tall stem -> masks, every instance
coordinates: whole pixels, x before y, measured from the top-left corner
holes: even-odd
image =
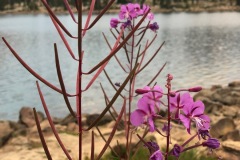
[[[132,90],[134,89],[134,85],[133,80],[135,75],[133,75],[133,76],[129,82],[129,104],[128,113],[129,111],[128,117],[129,115],[128,119],[127,136],[127,141],[126,148],[128,152],[127,157],[126,159],[129,160],[130,158],[130,149],[131,137],[133,137],[129,135],[130,133],[130,118],[131,110],[132,98],[133,94]],[[132,38],[131,52],[130,63],[130,71],[132,71],[134,62],[133,63],[134,55],[134,45],[135,41],[134,40],[135,38],[133,33]],[[133,26],[132,28],[136,27],[135,26],[134,23],[134,19],[133,22]]]
[[[170,137],[170,124],[171,120],[170,109],[170,99],[171,85],[171,80],[169,78],[169,74],[168,76],[167,85],[168,93],[167,97],[168,103],[168,124],[167,128],[168,126],[167,133],[167,144],[166,153],[165,160],[169,159],[168,158],[169,151]]]
[[[81,85],[82,79],[82,46],[82,0],[78,0],[78,50],[79,62],[78,77],[79,81],[77,82],[79,87],[78,90],[79,92],[77,97],[79,102],[77,108],[78,113],[77,114],[79,130],[79,160],[83,159],[82,158],[82,109],[81,111],[82,103],[82,83]]]

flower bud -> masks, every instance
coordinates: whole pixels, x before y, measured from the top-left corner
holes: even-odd
[[[136,88],[135,93],[140,94],[148,93],[150,91],[148,90],[141,89],[137,89]]]
[[[220,141],[219,143],[218,139],[214,138],[209,138],[208,140],[202,143],[203,146],[207,146],[208,148],[215,149],[220,147]]]
[[[169,93],[170,97],[175,97],[176,95],[176,93],[175,92],[171,92]]]
[[[120,87],[122,85],[118,82],[114,84],[116,85],[114,86]]]
[[[188,91],[191,92],[198,92],[202,90],[202,87],[198,86],[197,87],[189,88]]]
[[[201,137],[205,140],[208,138],[206,137],[210,138],[211,138],[211,137],[208,130],[205,130],[199,129],[198,132]]]
[[[168,80],[172,80],[173,78],[174,77],[170,74],[167,75]]]
[[[114,18],[113,17],[110,21],[110,26],[113,28],[117,28],[117,27],[119,23],[118,19]]]
[[[173,150],[172,148],[172,153],[171,151],[172,155],[174,155],[175,157],[179,157],[183,149],[183,147],[177,144],[175,144]]]

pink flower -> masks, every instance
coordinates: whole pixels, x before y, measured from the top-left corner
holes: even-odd
[[[151,8],[147,5],[143,4],[142,10],[141,10],[137,13],[140,15],[145,15],[143,14],[147,13],[147,11]],[[149,20],[153,20],[154,19],[154,15],[151,11],[150,13],[148,13],[147,17]]]
[[[117,28],[117,27],[119,23],[118,19],[114,18],[113,17],[110,21],[110,26],[113,28]]]
[[[137,105],[138,109],[137,109],[133,112],[132,112],[130,117],[130,121],[132,125],[137,127],[145,123],[146,124],[149,126],[150,132],[151,132],[155,131],[154,118],[154,117],[156,114],[154,110],[154,106],[148,103],[148,99],[149,100],[146,96],[144,97],[143,97],[139,100]]]
[[[153,20],[154,18],[154,14],[152,13],[148,13],[147,17],[149,20]]]
[[[186,106],[187,108],[187,105],[191,105],[193,103],[193,99],[190,95],[189,93],[185,93],[182,95],[179,93],[177,93],[174,97],[170,97],[170,112],[174,114],[175,114],[175,118],[177,119],[179,118],[180,110],[184,108]]]
[[[148,25],[148,28],[154,32],[156,32],[159,28],[158,24],[156,23],[158,22],[154,22],[154,23]]]
[[[148,99],[148,103],[158,108],[159,110],[160,100],[160,99],[163,95],[163,91],[161,87],[157,85],[152,88],[148,87],[150,86],[146,86],[142,89],[149,92],[143,94],[143,97],[147,97]],[[139,102],[141,100],[140,98]]]
[[[202,101],[195,101],[197,102],[193,102],[191,105],[187,105],[182,109],[185,115],[181,115],[180,113],[179,117],[182,122],[187,129],[187,130],[190,135],[190,131],[191,121],[194,121],[196,125],[197,130],[201,129],[202,130],[208,130],[210,127],[210,118],[206,115],[203,114],[204,112],[205,107]]]
[[[135,7],[135,4],[130,3],[126,5],[121,5],[119,16],[120,19],[128,19],[132,20],[132,19],[137,17],[138,15],[135,9],[136,5]]]
[[[149,160],[164,160],[164,158],[160,150],[155,151],[150,157]]]
[[[144,14],[151,8],[147,5],[143,4],[142,10],[142,14]]]

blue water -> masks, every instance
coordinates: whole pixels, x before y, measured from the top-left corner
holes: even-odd
[[[136,86],[140,88],[144,86],[165,62],[169,62],[162,73],[157,79],[158,84],[164,86],[166,74],[171,73],[174,77],[173,86],[175,89],[196,86],[210,87],[215,84],[226,85],[230,82],[236,80],[240,80],[240,47],[239,43],[240,39],[240,13],[230,12],[224,13],[200,13],[196,14],[186,13],[159,14],[155,15],[155,19],[159,24],[160,28],[158,32],[158,36],[152,48],[148,53],[149,57],[164,40],[166,42],[160,52],[151,65],[147,67],[143,73],[139,74],[139,80]],[[59,87],[59,84],[55,68],[53,43],[57,43],[60,56],[61,66],[62,72],[67,90],[70,94],[75,92],[76,75],[77,63],[71,59],[49,17],[45,15],[6,15],[0,17],[0,36],[5,37],[24,60],[36,71],[46,79],[55,85]],[[22,106],[36,107],[38,110],[43,111],[35,83],[36,79],[23,68],[11,53],[2,41],[0,41],[0,119],[10,119],[14,120],[18,119],[18,112]],[[109,30],[109,19],[118,15],[105,15],[91,31],[87,33],[83,43],[85,54],[83,65],[86,72],[109,53],[109,49],[104,40],[102,32],[106,34],[110,42],[114,41]],[[97,80],[90,90],[83,94],[84,99],[83,112],[88,113],[100,112],[104,107],[104,102],[102,93],[99,84],[101,82],[111,98],[114,92],[103,74]],[[40,82],[42,91],[44,95],[50,111],[53,116],[64,117],[67,113],[63,98],[60,94],[56,93]],[[114,82],[121,82],[127,76],[118,67],[115,60],[112,60],[106,68]],[[63,22],[73,35],[77,35],[77,30],[76,26],[67,15],[59,15],[60,20]],[[77,41],[68,38],[70,45],[77,56]],[[126,60],[123,51],[117,54],[123,63]],[[87,76],[83,78],[85,86],[92,76]],[[155,34],[150,31],[146,36],[151,39]],[[117,101],[114,107],[121,108],[121,101]],[[75,106],[75,98],[70,98],[72,105]]]

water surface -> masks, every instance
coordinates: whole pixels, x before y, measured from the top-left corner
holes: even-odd
[[[240,47],[239,43],[240,39],[240,13],[230,12],[224,13],[206,13],[190,14],[191,13],[156,14],[155,19],[159,24],[160,28],[158,32],[158,36],[152,49],[148,51],[149,56],[153,53],[162,42],[166,42],[159,54],[145,71],[139,75],[138,87],[143,87],[165,62],[169,62],[165,69],[156,81],[164,87],[166,73],[170,73],[174,75],[173,88],[185,88],[195,86],[209,87],[216,84],[227,85],[229,82],[240,79]],[[71,59],[51,21],[47,15],[7,15],[5,16],[0,16],[0,37],[4,36],[19,54],[32,68],[49,81],[59,87],[55,66],[53,44],[57,43],[60,56],[61,66],[62,72],[67,90],[70,94],[75,92],[75,87],[77,63]],[[43,111],[35,83],[36,79],[24,69],[10,52],[2,41],[0,41],[0,119],[17,119],[19,110],[23,106],[28,106],[35,107],[39,110]],[[109,29],[109,19],[118,15],[106,15],[85,37],[83,46],[85,53],[84,64],[84,70],[87,71],[107,55],[109,51],[108,47],[104,41],[102,31],[106,34],[110,42],[114,40],[111,35]],[[104,107],[104,103],[102,93],[98,84],[101,82],[111,97],[114,93],[103,74],[101,75],[91,89],[85,93],[83,97],[85,101],[83,108],[83,112],[88,113],[100,112]],[[67,114],[62,96],[40,83],[47,104],[52,115],[62,117]],[[114,82],[121,82],[127,76],[118,67],[113,59],[106,68]],[[67,15],[60,15],[59,18],[63,22],[73,35],[77,34],[76,26]],[[68,38],[71,47],[76,53],[77,47],[77,42]],[[119,52],[118,55],[123,62],[126,60],[123,52]],[[85,86],[92,76],[84,77],[84,86]],[[149,32],[147,36],[151,39],[155,33]],[[75,98],[70,98],[72,105],[75,106]],[[119,109],[121,104],[119,100],[115,105]]]

